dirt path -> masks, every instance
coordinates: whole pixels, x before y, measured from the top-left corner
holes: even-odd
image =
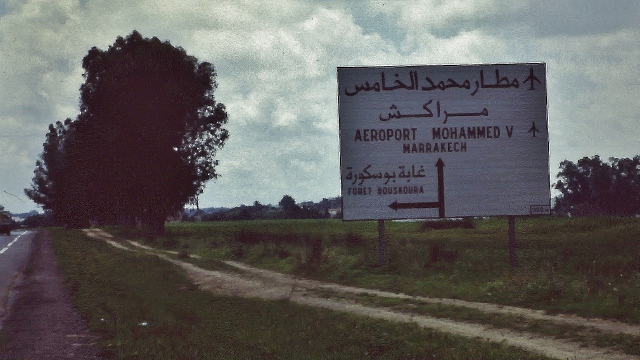
[[[508,344],[559,359],[640,359],[640,357],[626,354],[604,348],[590,347],[574,342],[546,337],[538,334],[495,328],[489,326],[396,311],[380,307],[366,306],[350,301],[322,298],[314,295],[319,290],[329,290],[336,293],[349,294],[366,294],[389,298],[407,299],[429,303],[436,303],[466,307],[489,313],[516,315],[527,319],[548,321],[553,323],[580,326],[611,334],[624,334],[640,336],[640,327],[602,319],[588,319],[570,315],[548,315],[542,311],[494,304],[471,302],[453,299],[442,299],[412,296],[376,290],[352,287],[300,278],[267,270],[254,268],[238,262],[226,261],[227,264],[236,268],[239,272],[228,272],[202,269],[190,263],[174,259],[155,250],[129,241],[136,249],[124,247],[130,251],[149,251],[183,268],[196,285],[203,289],[230,296],[253,297],[268,299],[285,299],[294,303],[323,308],[393,321],[416,323],[422,327],[463,336]],[[112,245],[122,248],[124,240],[117,241],[109,234],[99,229],[84,230],[89,236],[106,241]]]

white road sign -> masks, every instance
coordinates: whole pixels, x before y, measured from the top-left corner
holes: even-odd
[[[343,216],[344,220],[389,219],[548,214],[550,210],[549,155],[546,85],[546,68],[544,63],[515,64],[451,65],[387,67],[339,67],[337,71],[341,154],[341,183],[343,202]]]

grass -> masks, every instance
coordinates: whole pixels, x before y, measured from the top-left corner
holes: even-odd
[[[510,270],[506,219],[463,221],[459,225],[448,223],[426,225],[420,222],[386,222],[387,263],[382,267],[378,265],[377,222],[344,222],[333,220],[297,220],[249,221],[171,224],[167,228],[167,236],[158,240],[154,246],[172,245],[175,250],[186,246],[191,253],[203,256],[202,262],[215,266],[222,260],[238,260],[257,266],[334,282],[423,296],[445,297],[541,309],[552,313],[563,312],[588,317],[599,317],[640,324],[640,244],[638,240],[639,219],[635,218],[606,217],[578,218],[519,218],[516,222],[516,237],[519,268]],[[116,228],[111,228],[118,235],[143,238],[141,235]],[[434,259],[434,247],[441,256]]]
[[[81,231],[52,229],[53,241],[59,265],[66,278],[66,284],[71,291],[80,312],[94,332],[100,337],[99,344],[104,358],[125,359],[396,359],[425,358],[452,359],[538,359],[542,357],[500,344],[489,343],[430,331],[411,324],[402,324],[370,319],[292,304],[284,301],[268,301],[217,296],[197,289],[179,268],[152,255],[115,249],[103,242],[87,238]],[[173,227],[170,233],[178,243],[170,246],[182,246],[186,244],[191,251],[208,255],[221,253],[218,241],[229,241],[234,238],[234,232],[229,230],[227,240],[218,240],[211,235],[211,227]]]
[[[626,334],[609,334],[590,327],[555,323],[551,321],[531,319],[513,314],[502,314],[490,313],[465,307],[445,304],[426,303],[417,299],[387,298],[369,294],[347,294],[325,289],[319,289],[311,292],[319,297],[346,300],[369,306],[388,308],[397,311],[414,314],[418,314],[438,318],[444,318],[463,322],[487,325],[497,329],[509,329],[538,334],[558,339],[566,339],[587,346],[607,347],[632,355],[640,355],[640,337]]]

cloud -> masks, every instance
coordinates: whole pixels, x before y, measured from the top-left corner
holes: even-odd
[[[553,75],[549,83],[550,112],[554,117],[550,119],[553,139],[552,146],[556,147],[555,160],[559,159],[559,155],[571,159],[599,154],[605,159],[611,156],[628,157],[636,155],[638,151],[629,145],[637,143],[637,134],[640,129],[640,109],[636,100],[640,95],[640,82],[637,76],[640,70],[637,60],[640,55],[640,49],[637,44],[640,37],[640,30],[623,29],[616,32],[596,35],[561,36],[539,40],[540,47],[550,56],[549,73]]]
[[[82,80],[81,59],[93,45],[105,50],[119,36],[125,36],[135,29],[147,37],[156,36],[182,48],[202,61],[212,62],[218,72],[216,99],[228,106],[230,139],[219,153],[221,178],[209,184],[200,201],[201,206],[232,206],[245,202],[277,203],[285,193],[302,202],[340,194],[336,70],[338,66],[496,63],[542,61],[547,63],[552,178],[559,161],[597,154],[604,156],[633,156],[638,153],[640,124],[638,102],[640,95],[638,59],[640,55],[640,3],[634,0],[610,1],[511,1],[503,0],[447,1],[281,1],[275,2],[186,0],[181,2],[158,0],[127,1],[99,0],[13,0],[0,3],[0,100],[0,145],[5,155],[0,161],[0,189],[19,194],[28,184],[49,123],[77,116],[79,90]],[[28,210],[35,205],[0,196],[0,202],[9,209]]]
[[[312,200],[339,194],[339,172],[336,69],[338,65],[370,63],[387,55],[382,52],[388,47],[381,37],[365,34],[355,25],[350,14],[341,10],[319,7],[310,12],[299,11],[298,18],[288,17],[288,28],[270,23],[269,16],[258,28],[238,29],[234,32],[198,31],[195,48],[200,49],[215,42],[215,47],[209,50],[220,76],[217,98],[227,105],[231,119],[229,126],[231,137],[229,143],[220,154],[222,176],[210,190],[214,196],[234,197],[236,203],[250,203],[256,200],[266,203],[277,203],[284,194],[289,194],[300,200]],[[247,190],[231,194],[223,189],[242,187]]]

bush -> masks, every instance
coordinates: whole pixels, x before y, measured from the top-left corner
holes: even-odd
[[[315,269],[319,266],[321,262],[323,257],[323,253],[324,249],[322,237],[318,236],[314,236],[308,233],[301,235],[301,240],[303,241],[304,247],[303,251],[299,257],[297,257],[298,265],[297,264],[298,269],[304,272]]]
[[[308,249],[307,251],[308,255],[307,259],[308,263],[315,265],[319,263],[322,257],[323,247],[322,238],[318,236],[312,236],[306,233],[305,237],[305,241],[307,245]]]
[[[465,229],[475,229],[475,224],[472,218],[464,218],[462,219],[457,219],[435,220],[428,220],[423,223],[421,227],[422,230],[439,230],[460,228]]]

